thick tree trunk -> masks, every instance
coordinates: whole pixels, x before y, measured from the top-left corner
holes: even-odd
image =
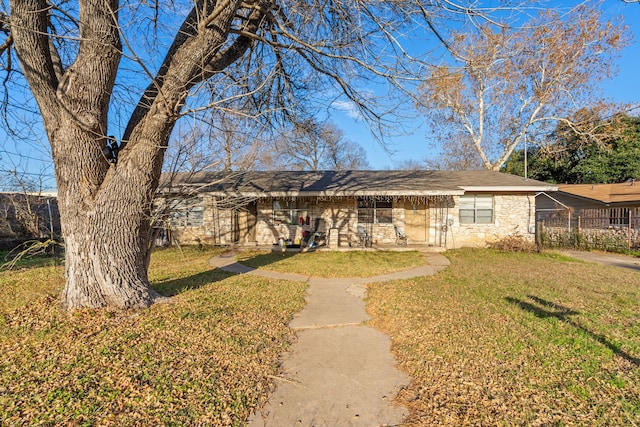
[[[122,145],[117,163],[109,163],[102,152],[107,143],[108,109],[122,51],[118,19],[119,0],[80,0],[80,41],[76,60],[65,69],[61,66],[58,54],[48,35],[51,28],[48,2],[44,0],[11,0],[12,33],[23,70],[39,106],[52,150],[58,189],[58,200],[66,252],[67,281],[61,301],[67,309],[109,306],[124,308],[148,307],[157,296],[149,286],[147,274],[151,234],[151,208],[160,176],[165,149],[190,88],[239,59],[251,44],[251,38],[240,36],[230,45],[225,44],[242,0],[197,2],[177,34],[158,73],[139,102],[122,136]],[[252,7],[243,27],[246,32],[256,31],[261,24],[264,10]]]
[[[63,306],[70,310],[83,307],[94,307],[111,306],[121,308],[141,308],[151,305],[156,296],[148,284],[145,259],[140,248],[141,243],[139,233],[130,221],[126,228],[120,228],[123,224],[118,221],[126,208],[119,204],[108,207],[98,215],[87,215],[83,223],[74,224],[68,221],[66,226],[74,230],[65,236],[67,282],[62,295]],[[138,228],[144,220],[137,218]]]
[[[121,308],[148,307],[156,296],[148,284],[146,251],[148,247],[149,213],[144,207],[147,198],[142,189],[146,186],[144,183],[115,185],[111,188],[102,190],[98,197],[91,201],[78,204],[74,195],[68,193],[60,196],[62,221],[64,228],[67,282],[62,295],[62,302],[65,308],[71,308],[112,306]]]
[[[61,123],[54,146],[62,148],[54,157],[58,182],[58,194],[61,219],[66,250],[66,268],[67,282],[61,298],[64,307],[70,310],[85,307],[111,306],[120,308],[147,307],[154,301],[156,295],[149,286],[147,275],[147,266],[150,232],[150,212],[159,172],[148,165],[161,162],[161,153],[156,144],[149,144],[148,156],[154,160],[141,167],[139,156],[132,156],[131,160],[109,165],[101,150],[106,142],[104,138],[95,139],[95,134],[82,129],[70,118],[65,122]]]
[[[59,180],[58,196],[66,253],[66,269],[67,281],[62,296],[63,306],[69,310],[80,308],[109,306],[123,308],[138,308],[150,306],[158,296],[150,287],[147,275],[151,234],[151,210],[159,173],[140,168],[137,161],[124,161],[110,166],[102,184],[93,192],[83,175],[73,180]],[[56,172],[60,173],[65,167],[56,159]],[[152,147],[156,157],[162,157],[161,150]],[[65,175],[69,177],[71,172],[67,171]],[[161,159],[154,162],[161,163]]]

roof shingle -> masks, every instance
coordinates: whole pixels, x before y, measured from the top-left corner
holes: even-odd
[[[573,195],[605,203],[640,202],[640,185],[634,181],[629,182],[612,184],[573,184],[559,185],[557,190]]]
[[[453,195],[462,194],[466,191],[491,191],[520,192],[555,191],[556,187],[549,184],[512,175],[489,171],[428,171],[424,170],[410,171],[385,170],[381,171],[260,171],[227,173],[215,172],[207,172],[192,174],[176,174],[171,187],[189,187],[198,191],[219,194],[228,194],[284,196],[352,196],[385,195],[389,196],[404,195]]]

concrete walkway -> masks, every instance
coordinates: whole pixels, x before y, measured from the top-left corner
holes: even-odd
[[[596,263],[612,266],[625,268],[640,271],[640,258],[627,255],[603,252],[594,252],[571,250],[563,250],[562,253],[573,258]]]
[[[307,306],[291,321],[290,326],[297,330],[298,339],[283,359],[283,372],[276,389],[265,406],[252,415],[248,422],[250,427],[284,427],[293,426],[334,427],[359,426],[370,427],[399,425],[407,414],[407,410],[392,401],[401,387],[409,384],[410,378],[396,368],[396,362],[390,351],[391,343],[388,336],[364,324],[369,318],[365,310],[366,283],[403,279],[434,274],[450,264],[445,257],[436,253],[425,253],[427,265],[376,277],[328,279],[258,270],[236,263],[234,254],[224,255],[211,260],[212,265],[229,272],[289,280],[308,281]]]

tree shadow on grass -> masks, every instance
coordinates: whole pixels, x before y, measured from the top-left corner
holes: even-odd
[[[610,342],[605,336],[592,331],[571,319],[570,316],[581,314],[569,308],[543,299],[532,295],[526,295],[533,302],[528,302],[520,299],[509,297],[505,297],[506,301],[519,307],[525,311],[531,312],[537,317],[543,319],[553,317],[583,332],[596,341],[608,348],[615,354],[623,358],[636,366],[640,366],[640,358],[634,356],[624,351],[617,345]]]
[[[186,290],[196,289],[206,285],[224,280],[234,274],[223,271],[219,269],[214,269],[178,279],[172,279],[153,283],[152,286],[154,290],[164,296],[170,297],[180,293]]]
[[[288,258],[290,258],[300,254],[300,250],[292,251],[286,251],[274,250],[270,252],[265,254],[258,254],[250,258],[238,261],[238,263],[245,265],[252,268],[260,268]]]

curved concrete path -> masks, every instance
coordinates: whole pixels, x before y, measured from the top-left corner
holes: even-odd
[[[265,406],[252,415],[248,421],[249,427],[328,426],[335,427],[358,426],[369,427],[399,425],[407,414],[407,409],[392,402],[401,387],[409,384],[410,378],[396,368],[396,361],[390,352],[391,342],[388,336],[364,324],[369,318],[365,310],[366,284],[435,274],[450,264],[445,257],[436,253],[425,253],[426,265],[385,275],[366,278],[347,278],[325,279],[253,269],[235,262],[235,254],[219,256],[211,260],[211,264],[228,272],[289,280],[308,281],[307,306],[291,321],[290,326],[297,330],[298,340],[284,357],[281,376],[276,389]]]

